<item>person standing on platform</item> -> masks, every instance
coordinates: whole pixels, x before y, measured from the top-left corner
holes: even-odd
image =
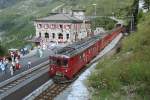
[[[6,69],[8,66],[9,60],[7,59],[6,58],[5,63]]]
[[[15,60],[15,58],[14,60],[15,56],[13,52],[11,50],[10,55],[11,53],[11,58],[12,62]]]
[[[43,53],[42,49],[39,49],[40,58],[43,57]]]
[[[16,69],[19,70],[20,68],[19,60],[17,56],[15,60],[16,64]]]
[[[10,69],[11,77],[14,73],[13,65],[11,63]]]
[[[0,69],[2,70],[1,66],[2,64],[2,60],[0,60]]]
[[[29,59],[28,64],[28,68],[32,67],[31,66],[31,61]]]
[[[1,61],[1,69],[3,73],[5,70],[5,66],[2,60]]]
[[[24,49],[22,47],[21,52],[21,53],[24,57]]]
[[[13,71],[17,70],[14,68],[16,68],[15,63],[13,60],[12,63]]]

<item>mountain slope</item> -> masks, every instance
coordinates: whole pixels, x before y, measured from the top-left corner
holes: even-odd
[[[0,0],[0,9],[2,9],[15,5],[16,3],[22,1],[20,0]]]
[[[94,100],[100,99],[117,100],[149,100],[150,98],[150,71],[150,61],[149,63],[150,57],[150,33],[150,29],[149,31],[150,25],[150,13],[146,13],[140,20],[138,26],[138,31],[132,34],[127,38],[124,38],[122,42],[122,51],[114,56],[110,58],[107,58],[103,61],[98,64],[96,69],[90,77],[89,80],[89,86],[93,88],[94,89],[92,93],[93,97]]]
[[[3,45],[8,45],[10,47],[17,47],[23,44],[24,44],[25,41],[21,40],[28,36],[32,34],[35,32],[33,24],[33,20],[39,17],[45,16],[49,14],[53,8],[54,8],[63,3],[61,2],[55,2],[55,0],[24,0],[20,2],[19,2],[14,5],[10,7],[8,7],[4,9],[0,12],[0,31],[4,33],[5,31],[5,34],[1,35],[5,37],[1,38],[7,42],[4,43],[3,41]],[[12,43],[13,42],[15,43]]]

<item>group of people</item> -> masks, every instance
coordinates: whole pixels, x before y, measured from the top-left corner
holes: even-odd
[[[9,69],[11,76],[14,75],[14,71],[19,70],[21,67],[21,65],[19,61],[20,57],[21,56],[14,54],[16,53],[10,52],[10,54],[11,60],[9,60],[4,57],[2,57],[4,58],[0,60],[0,68],[1,72],[5,72],[6,73]],[[30,59],[27,63],[28,68],[32,67],[31,66],[31,62]]]
[[[8,70],[8,68],[11,74],[12,75],[13,75],[15,70],[18,69],[20,69],[19,58],[20,57],[18,57],[12,52],[10,53],[11,57],[11,63],[10,60],[4,57],[0,60],[0,66],[1,72],[5,72],[5,74]]]
[[[9,60],[5,58],[4,58],[0,60],[0,67],[2,72],[6,71],[6,70],[8,66]]]

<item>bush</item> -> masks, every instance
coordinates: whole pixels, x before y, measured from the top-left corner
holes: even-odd
[[[109,18],[105,17],[99,17],[101,18],[96,18],[92,20],[92,25],[91,25],[93,30],[94,29],[97,27],[102,27],[107,30],[109,30],[113,29],[116,23],[117,22]]]
[[[6,54],[6,49],[0,45],[0,56],[2,56]]]

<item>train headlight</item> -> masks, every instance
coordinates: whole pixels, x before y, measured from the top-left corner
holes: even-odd
[[[65,72],[68,72],[66,69]]]
[[[53,70],[53,68],[50,69]]]

